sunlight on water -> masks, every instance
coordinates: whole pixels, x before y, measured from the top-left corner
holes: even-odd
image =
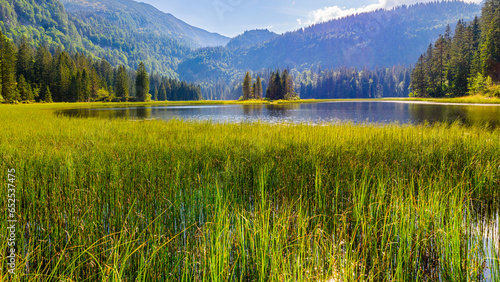
[[[498,267],[498,261],[500,258],[500,239],[499,218],[499,214],[497,210],[496,216],[491,219],[485,218],[481,221],[477,223],[476,229],[477,235],[481,238],[483,242],[484,258],[484,281],[495,281],[494,278],[500,276],[499,269],[494,267]]]
[[[478,124],[497,128],[500,123],[500,106],[487,107],[459,105],[441,105],[388,102],[377,101],[373,102],[363,102],[331,102],[304,104],[264,105],[214,105],[160,106],[101,108],[71,109],[59,112],[65,115],[76,117],[121,118],[136,120],[153,119],[168,120],[176,118],[188,120],[195,120],[228,123],[254,122],[281,123],[285,122],[314,124],[321,123],[339,123],[343,122],[364,123],[389,123],[412,124],[443,122],[457,122],[467,125]]]

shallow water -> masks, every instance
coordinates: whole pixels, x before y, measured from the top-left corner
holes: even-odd
[[[317,123],[328,122],[339,123],[343,122],[364,123],[387,123],[414,124],[442,122],[459,122],[465,125],[480,124],[498,128],[500,124],[500,106],[454,105],[410,103],[383,101],[348,101],[344,102],[300,103],[278,105],[267,104],[247,105],[188,105],[164,106],[160,105],[146,106],[117,107],[73,109],[61,111],[60,114],[76,117],[119,118],[134,119],[156,119],[167,120],[175,118],[219,122],[247,122],[258,121],[274,123],[284,122],[305,123]]]

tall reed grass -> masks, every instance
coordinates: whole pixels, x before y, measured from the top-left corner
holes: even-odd
[[[500,281],[498,214],[500,194],[500,131],[482,128],[440,124],[432,126],[327,124],[319,126],[262,123],[220,124],[174,120],[134,122],[124,120],[78,119],[54,115],[54,110],[68,105],[18,105],[0,107],[2,126],[0,134],[1,182],[7,184],[7,168],[15,168],[17,172],[18,228],[16,235],[18,252],[15,281],[485,281]],[[7,223],[4,219],[0,224],[0,246],[6,249]],[[7,281],[6,254],[1,253],[1,281]],[[6,188],[0,194],[6,207]]]

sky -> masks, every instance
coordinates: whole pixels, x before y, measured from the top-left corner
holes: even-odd
[[[258,29],[268,29],[273,32],[280,33],[291,31],[317,23],[361,12],[371,11],[382,8],[388,9],[405,4],[409,5],[419,2],[427,2],[436,0],[135,0],[151,4],[163,12],[170,13],[191,25],[230,37],[236,36],[247,30]],[[483,0],[462,0],[466,2],[478,3]]]

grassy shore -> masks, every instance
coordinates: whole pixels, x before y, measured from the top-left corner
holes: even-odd
[[[500,131],[455,125],[413,126],[387,125],[374,126],[345,124],[318,126],[282,124],[216,124],[208,122],[162,121],[131,122],[126,120],[80,119],[53,115],[55,110],[87,104],[43,105],[0,105],[2,128],[0,134],[1,182],[7,184],[8,169],[14,168],[16,172],[17,225],[15,235],[17,254],[14,281],[480,281],[482,273],[490,273],[492,281],[500,281],[498,225],[498,208],[500,201]],[[0,221],[2,249],[7,250],[7,220]],[[7,256],[2,252],[1,282],[8,279]],[[8,203],[6,184],[1,194],[5,207]]]
[[[140,102],[129,102],[125,103],[105,102],[79,103],[34,104],[33,107],[48,108],[64,109],[69,108],[106,107],[129,106],[143,106],[166,105],[224,105],[239,104],[243,105],[262,104],[282,104],[305,103],[339,102],[379,101],[392,101],[415,102],[445,103],[456,104],[500,104],[500,98],[493,97],[489,97],[482,95],[476,95],[474,96],[469,96],[450,98],[387,98],[365,99],[310,99],[288,100],[280,100],[270,101],[265,99],[255,100],[257,99],[243,101],[227,100],[213,100],[191,101],[162,101]]]
[[[427,102],[438,103],[462,104],[500,104],[500,98],[496,97],[490,97],[482,95],[472,95],[474,96],[469,96],[449,98],[401,98],[397,99],[391,98],[384,99],[384,100],[407,101]]]

